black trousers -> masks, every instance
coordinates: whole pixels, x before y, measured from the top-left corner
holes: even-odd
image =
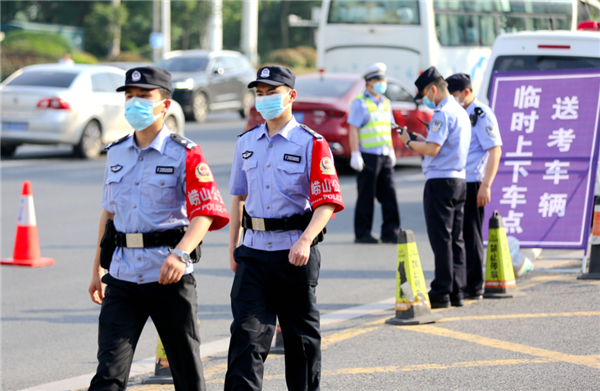
[[[465,294],[474,295],[483,295],[484,274],[483,274],[484,256],[484,248],[482,234],[482,226],[485,214],[485,208],[477,206],[477,194],[482,182],[467,182],[467,189],[466,201],[464,209],[464,222],[463,233],[466,251],[466,271],[467,275],[466,284],[464,291]]]
[[[357,174],[357,180],[358,194],[354,220],[355,236],[360,238],[371,234],[374,210],[374,199],[376,198],[381,203],[383,222],[381,229],[381,237],[397,237],[399,232],[400,222],[400,216],[397,201],[394,180],[394,173],[390,158],[386,156],[361,153],[365,164],[363,170]]]
[[[426,180],[424,192],[424,209],[428,235],[435,259],[435,274],[429,294],[432,299],[442,301],[462,299],[466,277],[465,258],[465,246],[463,238],[463,217],[466,198],[466,183],[465,179],[449,178]]]
[[[275,331],[276,317],[279,318],[285,348],[285,373],[288,390],[320,390],[321,350],[320,317],[316,302],[316,289],[320,266],[320,253],[317,246],[311,247],[310,257],[307,265],[300,267],[290,264],[288,258],[289,250],[270,252],[252,249],[241,245],[234,252],[237,268],[231,292],[231,306],[234,319],[231,328],[231,337],[228,358],[228,368],[225,380],[225,391],[261,390],[265,361],[268,355]]]
[[[177,391],[198,390],[206,390],[199,350],[200,346],[200,339],[197,322],[197,301],[194,276],[190,274],[184,275],[178,283],[164,285],[153,283],[139,285],[118,280],[107,274],[103,278],[103,282],[107,284],[99,318],[98,355],[99,362],[96,375],[92,379],[89,390],[109,390],[114,391],[126,389],[131,365],[138,340],[148,317],[152,318],[164,347]]]

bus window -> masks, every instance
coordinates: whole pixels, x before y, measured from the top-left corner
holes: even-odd
[[[514,17],[500,16],[498,20],[499,24],[499,34],[507,33],[511,33],[526,30],[525,25],[525,18]]]
[[[328,24],[384,24],[407,25],[420,25],[419,5],[418,0],[394,0],[390,1],[386,0],[376,1],[333,0],[330,6],[328,20]]]
[[[436,33],[441,45],[446,46],[462,46],[466,45],[464,26],[464,15],[446,14],[436,14]]]

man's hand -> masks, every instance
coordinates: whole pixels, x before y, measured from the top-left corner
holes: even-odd
[[[237,263],[234,258],[233,254],[233,250],[231,250],[230,253],[230,270],[231,270],[235,273],[237,269]]]
[[[405,125],[403,128],[402,126],[403,131],[402,133],[398,133],[399,138],[403,144],[406,144],[410,138],[409,134],[408,133],[408,129]]]
[[[355,152],[351,152],[351,157],[350,166],[355,170],[359,172],[363,171],[364,165],[364,161],[359,151],[353,151]]]
[[[416,135],[417,139],[416,141],[425,142],[426,140],[426,139],[422,134],[418,133],[412,133]]]
[[[105,284],[101,283],[102,272],[101,268],[99,272],[94,272],[92,278],[88,291],[90,295],[93,302],[97,304],[101,305],[104,297]]]
[[[164,260],[160,270],[159,284],[165,284],[175,283],[179,281],[183,275],[186,267],[186,264],[180,260],[178,256],[174,254],[171,254]]]
[[[306,265],[309,259],[310,253],[310,247],[311,243],[308,239],[303,236],[301,236],[299,240],[291,247],[288,258],[290,263],[295,266],[302,266]]]
[[[478,207],[483,207],[488,204],[491,200],[491,191],[490,186],[482,183],[478,191],[477,198],[477,203]]]

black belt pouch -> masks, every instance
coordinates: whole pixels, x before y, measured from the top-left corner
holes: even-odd
[[[105,269],[109,269],[113,254],[116,248],[116,231],[113,220],[108,219],[105,227],[105,231],[100,243],[101,250],[100,255],[100,265]]]

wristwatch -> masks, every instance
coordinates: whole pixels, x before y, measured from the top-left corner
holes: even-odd
[[[172,248],[171,253],[177,255],[182,262],[187,264],[191,263],[190,253],[177,249],[173,249]]]
[[[408,149],[412,150],[412,149],[409,144],[410,144],[410,142],[414,140],[410,139],[405,143],[407,144],[405,144]]]

